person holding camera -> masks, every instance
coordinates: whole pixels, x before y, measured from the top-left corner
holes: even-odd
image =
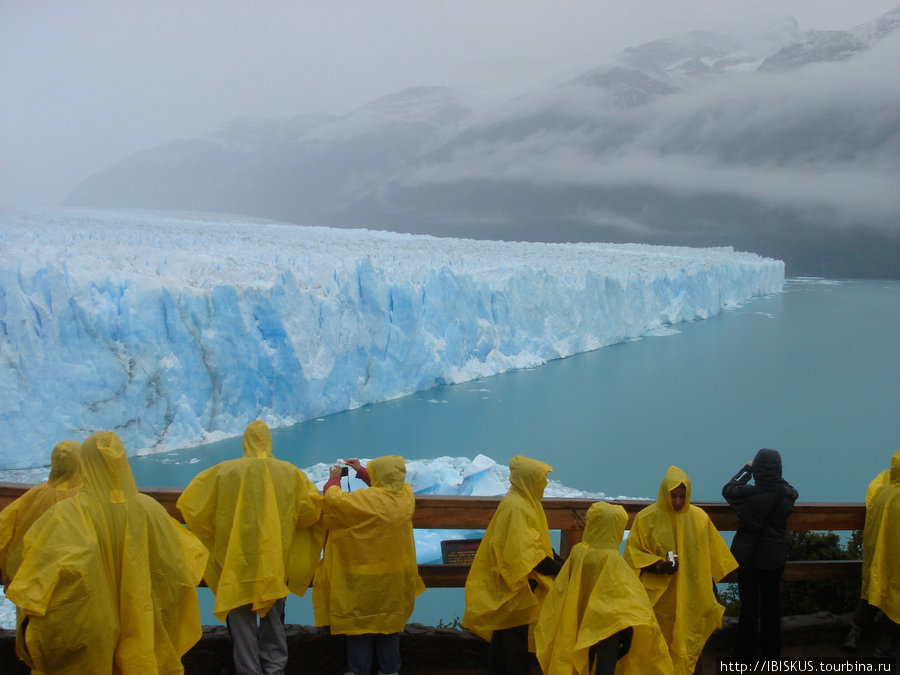
[[[340,481],[346,467],[335,465],[330,468],[329,479],[323,487],[325,498],[324,519],[327,535],[323,557],[316,570],[313,588],[313,605],[316,626],[329,626],[332,634],[346,634],[346,656],[349,673],[353,675],[370,675],[374,661],[383,675],[398,673],[401,664],[399,638],[414,608],[415,599],[425,588],[418,572],[412,521],[416,501],[406,480],[405,460],[399,456],[384,456],[369,461],[366,468],[356,459],[340,460],[356,471],[356,476],[371,487],[349,492],[341,490]]]
[[[678,467],[670,465],[660,486],[657,500],[636,514],[625,548],[625,559],[639,575],[666,640],[676,675],[689,675],[693,673],[708,638],[721,624],[724,608],[718,601],[714,585],[736,568],[737,563],[721,536],[705,512],[690,503],[691,485],[688,475]]]
[[[730,549],[738,562],[738,588],[741,607],[738,624],[738,635],[735,657],[745,662],[780,658],[780,586],[787,554],[786,523],[798,496],[797,491],[782,478],[782,464],[780,452],[770,449],[760,449],[754,459],[743,466],[722,489],[722,495],[738,514],[738,526]]]

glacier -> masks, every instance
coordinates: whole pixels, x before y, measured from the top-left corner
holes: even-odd
[[[115,429],[131,454],[176,449],[240,434],[257,417],[276,427],[407,395],[441,384],[457,383],[542,363],[641,336],[679,322],[708,318],[753,297],[782,291],[784,263],[727,247],[699,249],[631,244],[557,244],[469,240],[286,224],[231,216],[60,209],[0,212],[0,417],[7,439],[0,448],[0,470],[47,465],[53,444],[65,438],[80,439],[99,429]]]

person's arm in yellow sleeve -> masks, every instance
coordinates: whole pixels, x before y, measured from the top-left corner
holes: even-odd
[[[300,529],[315,525],[321,518],[324,505],[324,498],[319,493],[314,484],[310,481],[305,476],[301,475],[300,480],[303,484],[298,489],[298,515],[296,527]]]
[[[216,498],[218,487],[218,478],[219,468],[213,466],[197,474],[189,483],[176,502],[176,506],[181,513],[187,528],[205,542],[209,542],[213,540],[215,534],[216,512]]]

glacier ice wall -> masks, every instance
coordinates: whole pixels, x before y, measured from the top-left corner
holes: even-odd
[[[696,249],[635,245],[506,243],[311,227],[215,217],[84,211],[45,211],[0,213],[0,421],[5,431],[0,452],[0,469],[47,464],[53,444],[65,438],[80,439],[99,429],[116,429],[131,453],[170,449],[242,433],[246,424],[259,417],[278,426],[401,396],[439,384],[455,383],[541,363],[636,337],[663,325],[710,317],[753,296],[780,292],[784,278],[784,263],[728,248]]]

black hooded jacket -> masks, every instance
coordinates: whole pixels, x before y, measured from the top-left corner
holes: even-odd
[[[780,454],[776,450],[760,449],[751,465],[745,465],[722,489],[723,498],[737,511],[739,524],[731,547],[732,553],[740,565],[747,569],[772,569],[783,567],[787,556],[786,523],[799,493],[782,478],[782,466]],[[753,485],[748,483],[751,477],[755,480]]]

